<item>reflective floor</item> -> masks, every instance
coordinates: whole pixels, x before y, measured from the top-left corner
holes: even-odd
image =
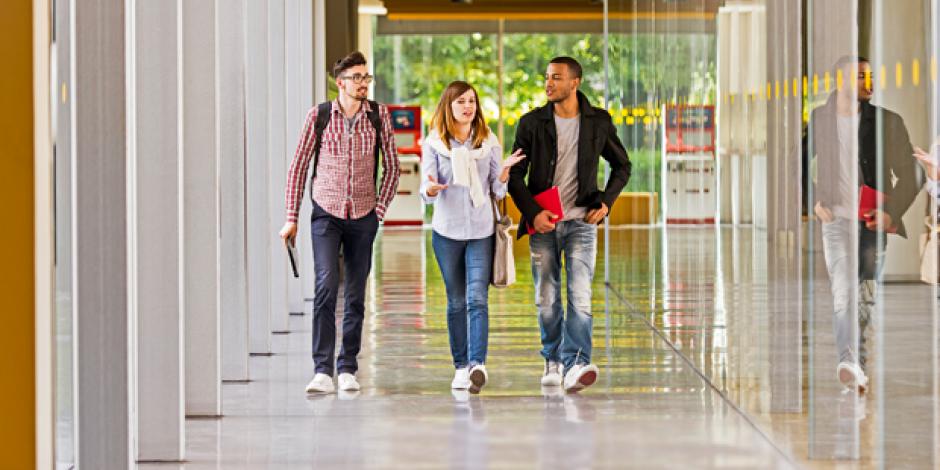
[[[378,241],[360,364],[361,393],[307,397],[302,389],[312,374],[309,315],[291,317],[291,334],[273,336],[275,356],[251,358],[252,383],[224,385],[224,418],[187,421],[187,464],[142,464],[138,468],[436,468],[870,468],[876,448],[890,468],[930,468],[937,431],[920,428],[918,410],[933,410],[933,396],[923,386],[923,369],[912,368],[908,385],[876,389],[866,400],[840,393],[834,374],[831,317],[807,315],[824,307],[804,308],[807,321],[801,321],[799,305],[816,302],[806,286],[826,279],[802,281],[804,267],[768,255],[762,236],[750,229],[612,229],[609,266],[605,266],[601,248],[594,291],[594,362],[602,369],[598,383],[581,395],[568,396],[538,386],[542,366],[526,245],[517,246],[518,284],[506,290],[490,290],[489,382],[481,396],[452,393],[448,386],[453,375],[446,333],[444,288],[430,248],[428,232],[412,230],[385,231]],[[895,441],[878,439],[893,422],[893,409],[914,422]],[[905,285],[901,291],[888,287],[884,295],[926,299],[934,292],[924,286]],[[884,335],[885,361],[893,349],[891,335]],[[605,267],[612,279],[609,290],[602,282]],[[935,355],[929,341],[920,349]]]

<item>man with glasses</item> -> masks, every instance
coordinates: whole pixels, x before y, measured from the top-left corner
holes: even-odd
[[[316,278],[312,345],[315,375],[306,388],[307,393],[330,393],[334,391],[333,374],[337,370],[339,391],[354,392],[360,388],[356,378],[363,323],[366,282],[371,269],[372,247],[379,225],[397,190],[400,172],[389,111],[386,106],[367,99],[368,87],[374,77],[369,74],[363,53],[354,52],[334,64],[333,73],[340,94],[335,101],[320,104],[309,111],[295,155],[289,169],[286,191],[287,222],[279,233],[286,243],[292,243],[297,233],[297,221],[307,173],[312,161],[311,194],[314,208],[311,223]],[[336,334],[335,315],[340,275],[339,264],[340,248],[344,257],[344,313],[341,351],[334,364]],[[378,168],[381,163],[383,176],[378,181]]]

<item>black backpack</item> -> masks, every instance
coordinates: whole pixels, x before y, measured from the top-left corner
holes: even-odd
[[[313,166],[310,185],[311,191],[310,190],[311,200],[313,197],[313,181],[316,176],[319,154],[321,146],[323,133],[328,125],[331,117],[332,106],[332,102],[328,101],[318,105],[317,117],[314,129],[315,137],[315,141],[313,151]],[[369,100],[370,110],[366,114],[376,132],[376,141],[374,145],[374,155],[375,161],[373,178],[376,183],[379,163],[379,154],[381,146],[382,130],[377,102]]]

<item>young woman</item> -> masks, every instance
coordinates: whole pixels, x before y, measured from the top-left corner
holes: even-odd
[[[454,81],[445,89],[434,114],[423,149],[421,194],[426,204],[434,204],[432,244],[445,285],[447,297],[447,319],[451,351],[456,371],[451,388],[478,394],[488,379],[485,367],[488,338],[488,288],[492,270],[495,221],[491,198],[502,199],[506,194],[510,167],[526,157],[518,151],[503,163],[500,143],[489,130],[483,116],[476,90],[466,82]]]

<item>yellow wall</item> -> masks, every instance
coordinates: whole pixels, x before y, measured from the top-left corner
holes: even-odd
[[[4,424],[0,426],[1,468],[29,469],[35,467],[35,395],[34,308],[33,147],[32,74],[32,5],[30,0],[1,0],[0,5],[0,59],[2,66],[0,77],[0,198],[3,228],[0,232],[0,307],[2,314],[0,341],[4,350],[0,357],[0,411]]]
[[[611,225],[638,224],[651,224],[655,222],[658,208],[657,193],[626,192],[619,195],[618,199],[613,207],[609,217]],[[507,199],[508,206],[507,213],[517,224],[520,220],[521,215],[510,196]]]

